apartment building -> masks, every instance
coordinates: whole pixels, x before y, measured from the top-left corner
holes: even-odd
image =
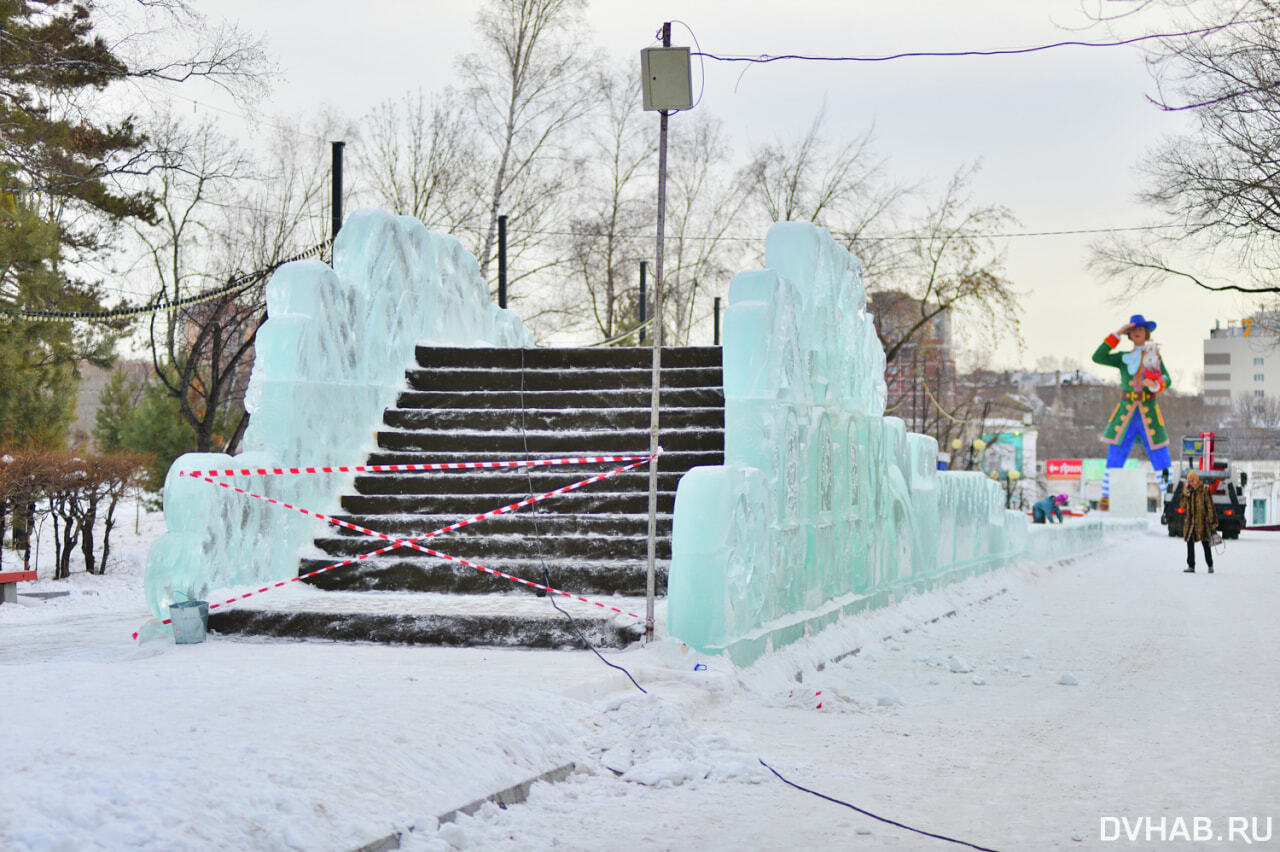
[[[1268,399],[1280,400],[1280,312],[1260,312],[1252,317],[1236,321],[1229,321],[1225,327],[1219,322],[1203,342],[1204,396],[1206,402],[1226,406],[1239,402]]]

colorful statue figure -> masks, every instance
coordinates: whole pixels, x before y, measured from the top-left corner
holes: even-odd
[[[1171,462],[1165,425],[1156,397],[1169,386],[1171,380],[1161,358],[1158,345],[1149,339],[1157,324],[1138,313],[1116,332],[1108,336],[1092,355],[1095,363],[1119,368],[1121,375],[1121,398],[1104,429],[1100,440],[1111,445],[1107,455],[1100,509],[1109,508],[1109,470],[1124,466],[1135,440],[1140,439],[1155,470],[1161,471],[1162,478],[1166,483]],[[1127,335],[1135,346],[1131,351],[1120,353],[1111,351],[1120,344],[1119,335]]]

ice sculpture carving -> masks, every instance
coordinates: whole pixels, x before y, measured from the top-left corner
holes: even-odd
[[[1022,513],[1005,510],[1003,489],[979,473],[936,471],[937,444],[931,437],[907,433],[901,419],[885,416],[885,355],[866,311],[860,264],[822,229],[803,223],[778,223],[768,231],[765,269],[743,272],[732,281],[724,326],[725,464],[691,469],[678,486],[673,525],[672,560],[668,584],[670,633],[702,651],[729,653],[738,663],[749,663],[768,648],[790,642],[850,611],[889,602],[890,595],[999,566],[1028,550],[1027,522]]]
[[[474,258],[452,237],[430,232],[414,218],[361,210],[350,217],[335,240],[333,269],[316,260],[289,263],[276,271],[267,287],[268,320],[259,331],[247,405],[252,414],[241,455],[187,454],[176,460],[165,481],[164,502],[167,531],[150,549],[145,581],[146,602],[158,616],[172,601],[205,597],[210,589],[287,577],[296,572],[299,549],[313,538],[314,523],[304,516],[177,474],[179,470],[359,463],[370,446],[384,409],[393,402],[417,343],[457,346],[533,346],[532,336],[514,314],[493,304]],[[329,510],[348,478],[339,474],[280,477],[238,477],[239,487],[315,510]]]

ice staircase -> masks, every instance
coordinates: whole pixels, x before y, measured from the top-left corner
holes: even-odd
[[[274,603],[269,596],[210,615],[210,630],[224,633],[452,645],[581,647],[584,637],[596,646],[619,647],[641,636],[643,625],[606,607],[644,615],[646,581],[649,471],[648,464],[568,493],[422,541],[424,546],[605,605],[597,606],[551,594],[404,546],[307,579],[313,589]],[[386,411],[368,465],[648,454],[653,350],[646,348],[549,348],[529,349],[420,347],[395,406]],[[340,519],[397,537],[410,538],[618,467],[622,462],[587,465],[358,475],[341,501]],[[655,573],[657,595],[665,595],[673,505],[678,479],[692,467],[723,462],[724,403],[720,347],[685,347],[663,349]],[[300,575],[382,548],[387,541],[331,526],[302,557]],[[554,599],[573,619],[555,610]]]

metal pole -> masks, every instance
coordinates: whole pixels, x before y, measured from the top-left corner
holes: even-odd
[[[498,304],[500,308],[507,308],[507,246],[506,235],[507,215],[499,215],[498,220]]]
[[[720,325],[721,309],[721,297],[714,297],[713,345],[719,346],[721,342],[721,329]]]
[[[646,332],[643,326],[646,320],[647,306],[646,278],[647,266],[647,261],[640,261],[639,306],[639,322],[641,326],[639,334],[639,342],[643,345],[646,341]]]
[[[332,187],[332,201],[331,205],[332,219],[332,235],[335,239],[342,225],[343,217],[342,203],[343,179],[342,171],[343,163],[343,150],[346,142],[334,140],[331,144],[332,158],[332,171],[331,175]]]
[[[663,342],[662,303],[664,282],[663,277],[668,111],[660,110],[660,123],[658,174],[657,223],[653,323],[650,446],[650,454],[657,453],[659,446],[659,416],[661,369],[661,351]],[[655,566],[658,458],[650,460],[646,593],[646,640],[652,640],[654,633]],[[662,29],[663,47],[671,47],[671,22],[664,22]]]

